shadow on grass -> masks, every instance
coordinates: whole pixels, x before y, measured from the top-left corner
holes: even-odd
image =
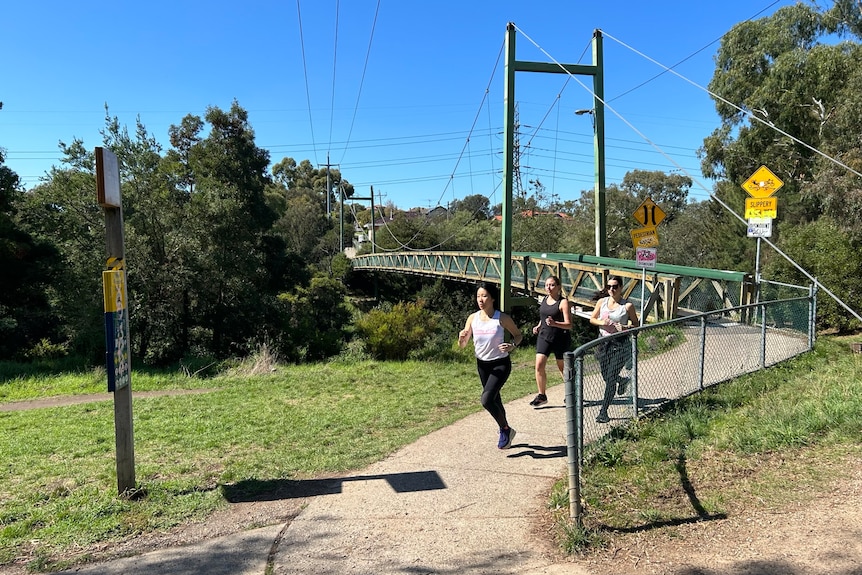
[[[375,475],[367,475],[322,479],[294,480],[283,479],[273,480],[246,480],[233,484],[220,486],[226,500],[232,503],[268,501],[336,494],[341,493],[344,482],[385,480],[396,492],[400,493],[446,489],[446,485],[436,471],[423,471]]]

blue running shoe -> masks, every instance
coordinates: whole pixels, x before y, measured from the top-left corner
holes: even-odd
[[[517,431],[510,427],[506,430],[501,429],[498,442],[498,449],[506,449],[510,447]]]

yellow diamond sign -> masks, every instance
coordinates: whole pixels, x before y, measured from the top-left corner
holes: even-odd
[[[742,186],[745,191],[753,198],[768,198],[783,186],[783,182],[765,166],[761,166]]]
[[[664,211],[648,196],[633,213],[633,217],[644,227],[656,227],[665,219],[666,215]]]

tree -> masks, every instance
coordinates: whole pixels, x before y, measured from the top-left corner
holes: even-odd
[[[857,136],[862,128],[862,116],[859,112],[862,101],[862,48],[857,42],[823,43],[833,33],[858,34],[858,15],[848,21],[850,2],[837,2],[831,11],[822,13],[811,6],[800,4],[781,8],[768,18],[741,23],[725,35],[715,59],[717,66],[709,89],[718,96],[715,106],[723,123],[703,143],[703,171],[708,177],[725,178],[740,185],[761,165],[768,165],[786,184],[781,190],[782,220],[786,223],[804,223],[845,208],[840,199],[859,189],[858,179],[840,177],[836,165],[816,151],[855,163],[862,145]],[[725,198],[741,211],[740,197]]]
[[[189,327],[192,323],[188,310],[189,276],[185,271],[193,256],[184,235],[189,191],[193,189],[193,182],[187,177],[188,172],[170,157],[162,157],[162,147],[138,118],[134,136],[114,117],[109,116],[106,109],[106,127],[102,130],[103,144],[117,155],[120,165],[124,216],[127,281],[130,314],[132,353],[134,357],[149,363],[164,363],[180,359],[189,348]]]
[[[60,143],[64,157],[61,167],[52,167],[45,182],[18,198],[17,219],[23,229],[37,242],[54,246],[58,254],[54,276],[46,291],[63,342],[68,344],[70,351],[94,361],[101,361],[104,357],[104,329],[101,273],[105,265],[105,236],[104,217],[95,197],[95,163],[93,153],[86,150],[82,141],[76,139],[70,144]]]
[[[838,0],[827,12],[801,3],[781,8],[769,17],[736,25],[723,39],[716,57],[717,67],[709,87],[716,96],[716,108],[723,123],[703,142],[702,163],[705,176],[726,179],[727,185],[717,187],[718,197],[741,212],[745,196],[739,186],[761,165],[766,165],[785,183],[778,194],[780,204],[778,224],[773,226],[773,241],[809,265],[808,272],[819,279],[830,277],[832,257],[813,257],[798,251],[798,239],[803,236],[812,242],[822,242],[823,227],[816,225],[825,216],[850,243],[847,251],[835,242],[835,256],[847,270],[857,269],[862,238],[862,139],[862,47],[859,43],[862,19],[857,0]],[[862,296],[849,294],[845,302],[858,309]]]
[[[479,194],[465,196],[462,200],[456,200],[452,203],[451,210],[456,213],[461,212],[467,212],[471,218],[477,221],[486,220],[491,217],[490,208],[490,202],[487,196]]]
[[[48,293],[53,282],[60,270],[58,266],[58,254],[50,242],[37,240],[22,227],[17,219],[18,212],[16,205],[22,196],[19,176],[5,165],[5,152],[0,148],[0,268],[3,272],[0,276],[0,359],[11,359],[27,354],[38,342],[45,341],[56,345],[64,343],[59,336],[57,322],[50,305]]]

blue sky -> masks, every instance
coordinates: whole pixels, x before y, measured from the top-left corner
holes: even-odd
[[[696,150],[718,123],[711,97],[691,83],[706,87],[712,75],[719,37],[741,20],[769,15],[792,0],[760,0],[620,2],[473,0],[425,2],[382,0],[247,1],[240,3],[154,0],[144,3],[50,2],[15,2],[5,7],[0,49],[4,65],[0,93],[0,146],[7,151],[7,163],[30,189],[60,158],[58,142],[80,138],[90,150],[101,143],[105,107],[133,132],[136,116],[167,149],[167,129],[188,114],[204,115],[207,105],[228,109],[235,98],[248,112],[258,145],[269,150],[274,163],[287,156],[322,166],[329,161],[366,197],[373,185],[376,201],[404,208],[440,206],[472,194],[487,195],[493,204],[500,202],[503,113],[503,46],[508,21],[515,23],[517,60],[591,64],[590,40],[596,28],[603,30],[607,113],[607,183],[617,182],[631,169],[686,171],[710,190],[712,184],[701,177]],[[563,200],[576,199],[594,184],[591,116],[574,114],[575,109],[592,108],[589,77],[519,72],[515,91],[521,127],[521,171],[523,186],[538,178],[547,192]],[[690,198],[704,200],[708,193],[696,183]],[[666,73],[650,59],[674,68],[678,75]]]

